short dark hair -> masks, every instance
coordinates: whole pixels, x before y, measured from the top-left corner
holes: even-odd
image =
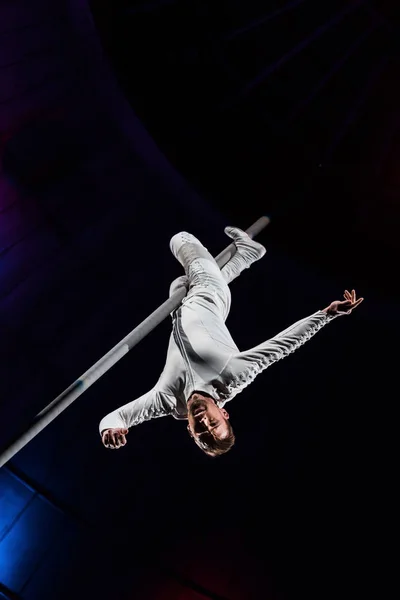
[[[226,421],[229,433],[227,437],[220,439],[212,437],[211,439],[207,439],[207,442],[201,440],[201,438],[195,437],[195,441],[199,448],[205,452],[208,456],[215,457],[219,456],[227,452],[231,449],[235,442],[235,435],[232,427],[229,421]]]

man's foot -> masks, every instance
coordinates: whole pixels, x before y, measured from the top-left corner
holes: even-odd
[[[264,256],[266,252],[266,248],[261,244],[251,239],[246,232],[238,228],[227,226],[224,230],[227,236],[233,239],[234,243],[237,248],[238,252],[245,258],[253,262],[260,259]]]

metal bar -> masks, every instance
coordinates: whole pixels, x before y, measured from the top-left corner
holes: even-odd
[[[22,434],[13,441],[0,455],[0,467],[6,463],[87,389],[104,374],[158,325],[170,315],[181,303],[186,293],[185,289],[180,289],[159,307],[131,332],[65,390],[37,415]],[[236,251],[235,245],[232,243],[215,258],[220,269],[229,261]],[[263,216],[254,223],[247,231],[249,237],[254,237],[264,229],[270,222],[269,217]]]

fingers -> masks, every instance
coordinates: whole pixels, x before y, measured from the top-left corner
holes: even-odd
[[[118,436],[116,432],[112,430],[111,430],[109,435],[111,447],[114,449],[119,447],[118,438]]]
[[[346,299],[346,300],[338,302],[338,306],[345,307],[347,307],[351,305],[352,303],[350,299]]]
[[[353,308],[355,308],[360,304],[363,302],[364,298],[361,298],[359,299],[354,303]]]
[[[342,304],[348,306],[352,309],[356,308],[362,301],[363,303],[364,298],[360,298],[357,300],[348,300],[341,303]]]
[[[114,442],[114,448],[118,449],[119,448],[126,444],[126,438],[118,431],[116,432],[115,431],[113,436]]]
[[[119,436],[120,446],[123,446],[127,444],[126,436],[129,432],[129,430],[127,429],[121,429],[119,432]]]
[[[352,310],[358,306],[363,302],[364,298],[356,299],[356,293],[354,289],[350,292],[347,290],[344,291],[344,296],[345,300],[336,302],[338,310],[337,309],[337,314],[344,314],[348,315],[351,314]]]
[[[126,435],[129,431],[126,429],[108,429],[103,435],[103,443],[106,448],[113,449],[117,449],[127,444]]]
[[[344,307],[349,307],[349,310],[343,312],[342,314],[345,314],[350,315],[354,309],[358,306],[363,302],[364,298],[361,298],[354,302],[350,301],[343,301],[343,302],[339,304]]]
[[[351,292],[351,293],[347,290],[345,290],[344,295],[345,300],[347,301],[347,300],[351,302],[354,306],[354,307],[359,305],[364,299],[365,298],[358,299],[357,301],[355,289],[354,291],[354,288]]]
[[[106,448],[113,449],[114,447],[114,441],[109,430],[104,434],[103,443]]]

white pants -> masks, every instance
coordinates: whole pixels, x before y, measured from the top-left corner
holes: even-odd
[[[239,351],[225,323],[231,304],[231,293],[227,282],[232,280],[232,269],[226,268],[220,269],[211,254],[196,239],[196,244],[191,245],[189,263],[184,265],[188,278],[181,277],[171,285],[171,293],[177,289],[177,285],[186,283],[189,289],[180,308],[175,312],[174,336],[176,343],[181,344],[190,362],[196,364],[196,371],[203,371],[202,363],[209,379],[211,369],[215,375],[220,374],[233,355]],[[243,260],[243,268],[247,268],[247,264]],[[241,271],[236,270],[235,277]]]

